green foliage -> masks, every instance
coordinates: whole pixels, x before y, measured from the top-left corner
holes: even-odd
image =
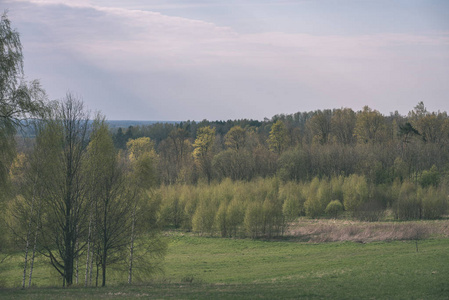
[[[419,189],[418,198],[420,198],[422,205],[422,218],[427,219],[436,219],[447,213],[449,198],[445,195],[447,194],[444,190],[440,189],[431,186],[423,189]]]
[[[319,180],[317,177],[313,179],[308,188],[307,195],[307,199],[304,204],[306,216],[313,218],[323,215],[326,207],[331,200],[332,194],[331,186],[327,180]]]
[[[435,165],[433,165],[430,170],[426,170],[422,172],[421,176],[420,183],[423,188],[431,186],[437,187],[440,181],[440,174],[437,169]]]
[[[297,147],[293,149],[283,152],[278,161],[278,170],[277,174],[282,180],[287,181],[293,180],[298,182],[298,181],[307,179],[308,175],[308,168],[307,155],[301,148]]]
[[[288,133],[285,124],[281,121],[280,120],[278,121],[272,125],[268,140],[267,141],[269,146],[272,151],[278,154],[280,154],[287,148],[288,144]]]
[[[395,214],[397,218],[405,220],[413,219],[417,219],[421,217],[421,202],[417,195],[417,189],[415,185],[409,182],[404,182],[401,187],[399,193],[397,201],[394,204]]]
[[[333,115],[331,119],[331,130],[333,138],[337,143],[346,144],[352,144],[354,140],[354,130],[356,123],[357,118],[355,113],[352,109],[348,108],[344,108],[342,109],[338,109],[334,110]]]
[[[185,215],[183,204],[179,198],[178,191],[173,188],[164,187],[160,189],[162,190],[161,196],[163,200],[161,210],[161,220],[165,226],[170,225],[174,226],[175,228],[179,228],[182,226]]]
[[[263,207],[261,203],[257,202],[253,202],[248,205],[246,209],[244,221],[245,228],[247,235],[253,238],[257,237],[262,234],[263,230],[264,219],[263,216]]]
[[[337,218],[340,213],[343,212],[343,206],[339,200],[334,200],[330,202],[329,203],[326,207],[325,211],[326,215],[331,216],[329,217]]]
[[[37,80],[27,83],[23,80],[23,58],[22,47],[18,31],[11,28],[11,23],[5,12],[2,15],[0,21],[0,116],[0,129],[4,130],[9,128],[14,131],[10,126],[20,126],[22,120],[32,116],[36,116],[44,112],[45,93]]]
[[[28,83],[24,81],[23,66],[23,57],[21,41],[18,32],[11,27],[11,23],[7,16],[6,11],[1,15],[0,24],[0,200],[5,197],[4,193],[7,191],[7,177],[9,168],[15,155],[15,148],[16,144],[14,139],[17,129],[23,127],[28,118],[37,117],[42,117],[46,111],[45,105],[47,96],[37,80]]]
[[[227,237],[228,235],[228,220],[227,213],[227,204],[226,202],[222,202],[219,207],[217,213],[216,211],[215,220],[215,225],[216,229],[220,232],[222,238],[223,237]]]
[[[237,151],[229,149],[221,152],[214,157],[212,163],[212,167],[218,179],[229,178],[233,180],[251,180],[254,174],[254,170],[255,166],[254,160],[250,153],[244,150]]]
[[[132,173],[133,181],[139,188],[144,189],[148,189],[154,187],[157,181],[157,155],[154,149],[154,143],[150,139],[146,137],[136,139],[127,141],[128,158],[130,162],[133,169]]]
[[[117,138],[149,136],[155,143],[155,148],[159,156],[158,163],[158,173],[162,183],[166,184],[179,183],[196,184],[198,180],[219,181],[228,178],[235,180],[252,180],[259,177],[266,178],[276,175],[284,181],[310,181],[313,177],[330,178],[337,176],[364,175],[367,182],[374,185],[391,184],[398,177],[400,181],[409,180],[420,181],[423,176],[423,185],[427,185],[427,178],[436,181],[427,175],[432,166],[436,164],[441,177],[446,171],[449,154],[447,146],[449,141],[449,119],[446,112],[428,112],[421,102],[408,116],[402,116],[397,113],[386,116],[366,106],[361,111],[355,112],[348,108],[300,112],[290,115],[278,115],[260,122],[250,120],[204,121],[198,123],[190,121],[173,124],[157,124],[124,128],[116,133]]]
[[[239,228],[241,228],[244,222],[246,208],[244,202],[236,197],[229,204],[227,208],[226,214],[227,230],[230,236],[234,236],[235,237],[239,236]]]
[[[344,203],[345,210],[349,211],[354,212],[362,206],[368,199],[369,194],[369,190],[368,185],[364,176],[361,176],[353,174],[346,178],[345,178],[343,186]]]
[[[195,161],[205,175],[209,184],[212,177],[212,162],[213,148],[215,137],[215,129],[210,127],[203,127],[198,130],[197,137],[193,145],[194,150],[193,155]]]
[[[354,133],[359,143],[371,143],[378,142],[382,141],[385,137],[385,131],[386,127],[384,118],[377,110],[373,110],[367,106],[365,106],[362,112],[358,114],[355,128]]]
[[[331,131],[331,126],[332,110],[318,110],[313,116],[307,123],[313,137],[312,141],[317,142],[323,144],[327,143],[329,139]]]
[[[225,145],[230,149],[237,151],[244,149],[244,148],[246,144],[246,131],[240,126],[233,126],[228,132],[225,136]]]
[[[287,222],[293,221],[302,214],[304,213],[304,206],[305,198],[302,191],[304,186],[291,182],[287,182],[284,186],[281,187],[280,192],[280,199],[283,199],[283,205],[282,210],[285,218]]]

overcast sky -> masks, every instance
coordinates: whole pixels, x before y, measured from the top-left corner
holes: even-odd
[[[385,114],[397,110],[404,115],[422,100],[430,111],[449,111],[449,1],[415,0],[284,0],[156,0],[152,1],[122,0],[0,0],[0,10],[9,9],[9,19],[20,34],[25,56],[25,74],[28,80],[39,78],[51,99],[62,99],[68,90],[79,96],[92,111],[101,111],[110,120],[221,120],[247,118],[260,119],[278,114],[329,108],[351,107],[356,111],[367,105]]]

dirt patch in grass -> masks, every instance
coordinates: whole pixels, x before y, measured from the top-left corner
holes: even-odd
[[[449,220],[423,221],[397,222],[365,222],[342,220],[320,220],[300,219],[299,221],[290,223],[284,235],[290,239],[315,243],[325,242],[348,241],[361,242],[363,243],[377,241],[412,240],[430,238],[449,238]]]

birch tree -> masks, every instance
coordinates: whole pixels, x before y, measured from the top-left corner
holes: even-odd
[[[94,232],[96,237],[97,245],[100,254],[99,258],[102,269],[102,286],[106,286],[106,273],[108,265],[118,262],[129,243],[130,225],[130,219],[132,203],[129,198],[124,173],[113,144],[112,136],[110,135],[108,127],[103,119],[97,118],[94,123],[90,142],[87,149],[88,163],[88,168],[90,168],[91,181],[93,184],[90,189],[96,197],[94,216],[96,226],[94,230],[89,228],[90,232]],[[88,255],[90,251],[88,244]]]
[[[198,130],[197,137],[193,145],[194,149],[193,154],[195,161],[200,168],[203,172],[206,177],[209,184],[210,184],[212,177],[212,168],[213,148],[215,136],[215,128],[207,127],[203,127]]]
[[[142,230],[143,216],[145,201],[148,201],[148,191],[154,186],[157,181],[156,170],[157,156],[154,147],[154,143],[148,138],[141,138],[128,141],[127,145],[129,169],[129,178],[132,191],[130,195],[130,200],[132,201],[131,214],[131,227],[129,247],[128,282],[130,285],[133,280],[133,272],[136,248],[135,245],[136,240],[141,236]],[[150,216],[146,215],[147,219]]]

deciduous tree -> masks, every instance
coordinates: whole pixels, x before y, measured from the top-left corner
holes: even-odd
[[[288,133],[284,123],[280,120],[278,121],[272,125],[268,140],[268,144],[271,150],[279,155],[287,148],[289,139],[288,138]]]
[[[197,137],[193,145],[194,149],[193,154],[195,161],[198,165],[206,177],[209,184],[210,184],[212,177],[212,168],[213,148],[215,137],[215,129],[210,127],[201,127],[197,133]]]

